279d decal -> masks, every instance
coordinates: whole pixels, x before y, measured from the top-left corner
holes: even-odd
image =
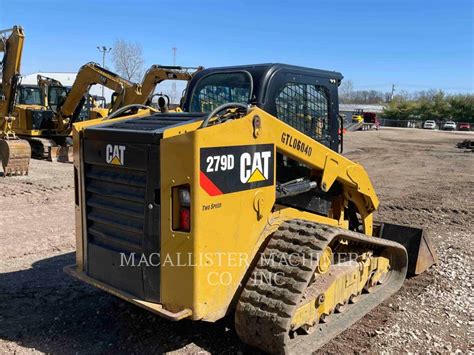
[[[262,144],[260,145],[250,145],[226,147],[200,148],[200,185],[209,195],[213,196],[274,185],[274,144]]]

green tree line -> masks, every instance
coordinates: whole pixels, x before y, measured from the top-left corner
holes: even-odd
[[[423,120],[432,119],[438,121],[452,120],[458,122],[467,122],[474,123],[474,94],[446,94],[440,90],[417,91],[413,92],[401,91],[392,97],[393,93],[373,90],[354,90],[354,83],[350,80],[344,80],[339,88],[339,95],[340,103],[347,104],[376,104],[385,106],[383,117],[388,119],[403,120]]]
[[[387,105],[382,116],[387,119],[406,120],[425,120],[430,119],[440,121],[452,120],[458,122],[474,122],[474,95],[470,94],[462,94],[446,95],[443,91],[434,91],[422,92],[408,96],[402,95],[396,95]]]

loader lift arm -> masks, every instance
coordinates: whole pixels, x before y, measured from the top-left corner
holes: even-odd
[[[344,191],[344,199],[353,203],[361,217],[365,235],[373,235],[373,212],[379,207],[379,200],[367,173],[361,165],[350,160],[321,143],[309,137],[305,134],[257,107],[253,107],[244,119],[252,120],[252,125],[254,129],[254,136],[258,137],[260,130],[264,130],[270,133],[272,137],[271,141],[275,142],[277,152],[281,153],[306,166],[320,175],[319,188],[327,194],[336,181],[340,182]],[[216,122],[212,116],[203,121],[203,127],[207,126],[207,121],[211,124]],[[236,116],[230,111],[235,111],[235,108],[226,108],[230,114],[226,119]],[[220,111],[218,107],[214,112]]]
[[[271,134],[274,136],[273,140],[276,144],[277,151],[305,165],[321,174],[320,183],[320,189],[324,192],[328,192],[336,181],[339,181],[343,187],[345,199],[354,203],[362,219],[364,231],[365,235],[373,235],[373,212],[379,207],[379,201],[369,177],[366,171],[361,165],[350,160],[321,143],[310,138],[300,131],[279,120],[275,120],[272,116],[257,107],[254,112],[261,118],[261,126],[265,126],[270,127]]]

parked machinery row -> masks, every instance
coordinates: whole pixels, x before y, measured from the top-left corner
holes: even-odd
[[[95,63],[88,63],[80,68],[72,87],[66,87],[53,78],[38,76],[38,85],[21,85],[21,60],[25,36],[24,31],[19,25],[0,32],[1,38],[0,51],[4,52],[2,63],[2,96],[0,102],[0,155],[5,175],[28,173],[30,156],[52,160],[70,161],[72,157],[72,141],[71,134],[72,126],[75,122],[91,119],[104,118],[113,113],[117,116],[139,110],[155,110],[148,105],[157,85],[165,80],[190,80],[194,71],[203,69],[199,68],[170,67],[154,65],[147,71],[141,84],[131,82]],[[112,102],[109,107],[99,106],[95,98],[88,95],[90,86],[100,84],[113,90]],[[159,101],[164,110],[168,104],[163,96]]]

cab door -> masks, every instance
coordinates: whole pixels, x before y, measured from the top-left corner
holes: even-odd
[[[339,130],[338,107],[337,80],[328,77],[312,74],[311,71],[294,71],[287,69],[282,69],[273,74],[267,87],[264,109],[273,115],[312,138],[338,152],[339,143],[338,128]]]

